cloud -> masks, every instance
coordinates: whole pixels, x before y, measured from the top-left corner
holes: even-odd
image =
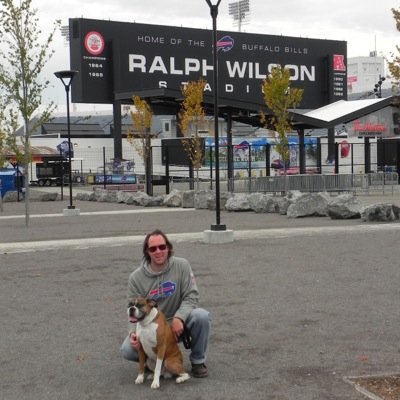
[[[383,1],[367,0],[356,2],[345,0],[326,1],[314,0],[280,1],[272,3],[265,0],[250,0],[250,19],[243,27],[243,31],[255,33],[347,41],[348,47],[348,57],[368,56],[370,51],[376,50],[386,56],[395,51],[396,45],[400,43],[400,33],[396,29],[391,8],[399,8],[398,0],[387,0]],[[88,18],[117,21],[179,26],[206,29],[211,29],[212,25],[209,8],[205,0],[115,0],[111,2],[100,2],[96,0],[68,0],[68,6],[53,0],[35,0],[34,5],[39,11],[39,18],[42,24],[44,33],[50,33],[51,22],[60,19],[65,26],[70,18]],[[59,32],[55,41],[56,54],[46,68],[45,72],[51,75],[54,71],[69,68],[68,51]],[[218,19],[218,29],[232,31],[237,30],[228,11],[229,0],[220,3]],[[51,78],[56,101],[63,103],[63,89],[55,78]]]

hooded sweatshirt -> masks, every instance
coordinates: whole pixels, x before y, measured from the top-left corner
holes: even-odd
[[[199,299],[199,294],[193,271],[187,259],[171,256],[164,270],[158,273],[151,270],[147,261],[143,260],[140,267],[130,274],[128,282],[128,300],[135,297],[142,296],[155,300],[159,309],[163,312],[168,320],[176,317],[185,322],[192,310],[198,307]],[[134,326],[129,329],[133,330]]]

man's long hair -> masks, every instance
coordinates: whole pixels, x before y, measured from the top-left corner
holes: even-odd
[[[167,237],[166,234],[159,229],[157,229],[152,232],[146,235],[143,245],[143,256],[145,260],[149,263],[150,263],[151,259],[148,253],[148,243],[151,236],[161,236],[163,237],[168,248],[168,258],[172,257],[173,251],[173,246],[172,244]]]

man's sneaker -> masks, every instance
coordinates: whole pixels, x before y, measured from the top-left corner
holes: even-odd
[[[204,378],[208,376],[208,370],[205,364],[201,363],[203,364],[192,364],[191,375],[196,378]]]

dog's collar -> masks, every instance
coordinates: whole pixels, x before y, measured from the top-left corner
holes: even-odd
[[[143,325],[147,325],[153,322],[157,316],[158,315],[158,311],[157,308],[153,307],[148,315],[144,316],[146,317],[141,320],[142,322],[143,320]]]

